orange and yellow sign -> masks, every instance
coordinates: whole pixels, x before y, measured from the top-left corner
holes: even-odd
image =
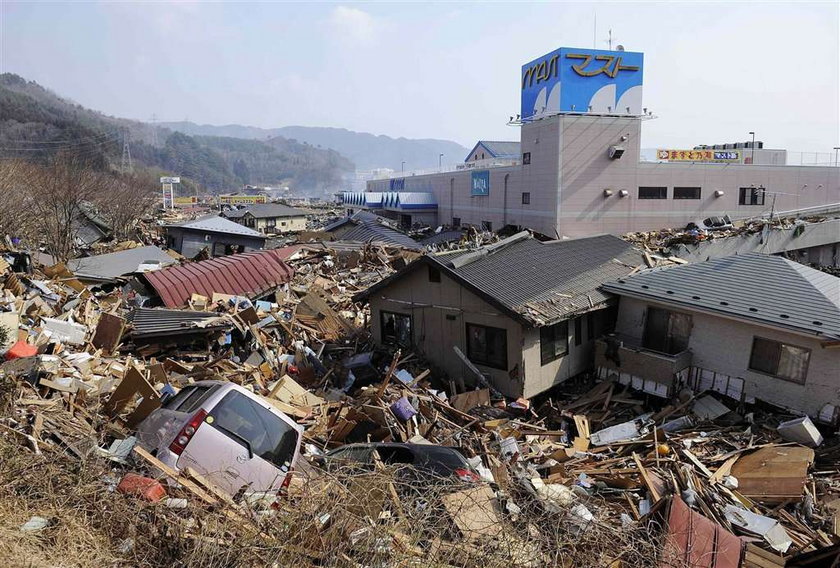
[[[194,196],[189,196],[185,197],[175,197],[174,202],[175,206],[189,206],[198,204],[198,197]]]
[[[708,149],[696,150],[658,149],[657,154],[657,160],[676,161],[707,162],[740,162],[740,152],[736,150],[714,150]]]
[[[226,205],[253,204],[263,204],[267,202],[266,195],[219,195],[219,203]]]

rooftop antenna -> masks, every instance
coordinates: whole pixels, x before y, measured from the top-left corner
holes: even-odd
[[[607,40],[610,52],[612,49],[613,38],[612,35],[612,31],[610,28],[608,31],[608,40]]]
[[[595,10],[594,13],[593,34],[593,49],[597,49],[597,10]]]

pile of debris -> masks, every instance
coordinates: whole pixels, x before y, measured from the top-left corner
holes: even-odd
[[[375,347],[367,331],[368,312],[351,302],[353,295],[408,263],[416,253],[369,244],[351,248],[302,245],[287,253],[294,279],[261,298],[193,294],[185,309],[137,308],[127,287],[87,288],[63,267],[3,275],[1,326],[6,361],[0,367],[0,506],[4,513],[2,546],[14,563],[27,554],[53,564],[61,546],[83,557],[80,545],[100,553],[86,565],[129,564],[360,566],[805,566],[814,557],[840,551],[840,443],[827,441],[807,418],[782,416],[706,394],[685,393],[665,404],[609,380],[565,385],[563,394],[536,401],[503,399],[474,371],[480,389],[466,390],[433,369],[418,354]],[[296,421],[303,431],[303,455],[284,493],[227,493],[195,468],[174,469],[136,443],[135,428],[183,388],[206,379],[237,384]],[[381,443],[455,447],[469,465],[454,476],[431,479],[417,474],[418,463],[376,457],[371,468],[327,466],[335,450]]]

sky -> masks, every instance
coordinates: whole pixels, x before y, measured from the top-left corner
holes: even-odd
[[[339,127],[397,137],[450,139],[470,148],[477,139],[519,140],[517,128],[506,123],[519,111],[519,78],[522,64],[562,46],[608,48],[608,32],[628,50],[645,53],[644,103],[658,118],[644,124],[642,147],[669,148],[749,140],[749,130],[768,146],[797,151],[830,153],[840,140],[840,2],[795,2],[449,3],[349,3],[23,2],[0,0],[0,71],[19,74],[85,106],[119,117],[165,121],[185,120],[216,125],[236,123],[267,128],[294,125]]]

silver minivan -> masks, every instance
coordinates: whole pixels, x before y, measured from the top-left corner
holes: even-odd
[[[187,467],[194,469],[227,493],[276,491],[288,484],[299,454],[303,428],[262,398],[233,383],[222,381],[201,381],[185,387],[148,416],[137,428],[138,444],[169,466],[180,471]]]

